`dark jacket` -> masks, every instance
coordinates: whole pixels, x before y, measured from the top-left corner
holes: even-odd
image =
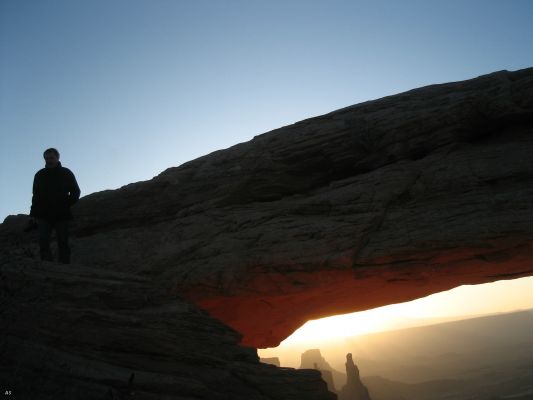
[[[62,167],[59,161],[57,166],[52,168],[44,168],[38,171],[35,175],[33,185],[33,194],[30,215],[35,218],[43,218],[49,221],[56,221],[72,219],[70,207],[77,202],[80,196],[80,189],[74,175],[68,168]]]

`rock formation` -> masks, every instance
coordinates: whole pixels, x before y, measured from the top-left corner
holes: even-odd
[[[177,295],[160,290],[145,277],[76,264],[68,265],[34,261],[25,257],[5,257],[0,252],[0,321],[2,328],[0,343],[0,383],[2,391],[10,390],[14,400],[112,400],[199,399],[242,400],[301,399],[334,400],[336,395],[327,392],[326,384],[315,370],[296,370],[259,363],[256,350],[239,346],[240,335]]]
[[[117,190],[98,192],[82,198],[74,210],[77,220],[74,258],[79,262],[152,277],[173,289],[243,334],[243,344],[259,347],[273,347],[308,320],[406,301],[465,284],[475,284],[530,275],[533,231],[533,156],[533,68],[512,72],[502,71],[467,81],[430,86],[345,108],[257,136],[252,140],[166,170],[150,181],[129,184]]]
[[[340,387],[339,383],[344,378],[340,372],[331,367],[331,366],[325,359],[321,354],[320,349],[311,349],[304,352],[301,356],[301,360],[300,369],[307,369],[312,368],[321,372],[322,377],[327,384],[328,390],[335,393],[337,392],[336,387],[338,386]]]
[[[328,390],[331,392],[336,393],[336,388],[334,383],[333,374],[331,370],[323,370],[319,369],[317,365],[315,363],[314,368],[314,369],[320,371],[322,379],[326,382]]]
[[[70,359],[74,372],[63,372],[59,363],[41,383],[45,388],[52,377],[65,379],[65,389],[99,393],[95,385],[117,387],[118,382],[130,383],[146,393],[171,393],[188,365],[201,365],[197,371],[207,371],[202,384],[193,386],[210,398],[219,383],[210,381],[210,369],[226,371],[257,397],[263,387],[249,377],[271,367],[272,377],[287,371],[261,364],[235,343],[257,347],[273,347],[308,320],[405,301],[457,286],[533,275],[533,184],[533,68],[512,72],[502,71],[466,81],[430,86],[345,108],[257,136],[252,140],[163,171],[151,180],[84,196],[74,208],[72,269],[30,261],[38,253],[34,234],[21,234],[27,216],[9,216],[0,227],[1,271],[11,288],[4,296],[0,322],[10,330],[2,337],[3,369],[18,384],[40,376],[36,366],[57,359]],[[180,343],[184,334],[189,348],[214,349],[212,353],[186,358]],[[169,297],[154,305],[138,303],[150,291]],[[15,353],[22,354],[16,370],[7,370],[5,358],[14,361]],[[48,306],[36,315],[30,313],[34,298]],[[199,311],[197,306],[243,335],[239,336]],[[234,375],[243,364],[252,365],[250,374]],[[47,354],[59,355],[36,362],[30,354]],[[317,372],[304,375],[314,386]],[[217,326],[207,333],[199,327],[203,326]],[[171,369],[178,358],[183,368]],[[132,301],[137,309],[127,311]]]
[[[325,369],[331,370],[332,368],[322,355],[320,349],[310,349],[301,354],[301,358],[300,369],[314,368]]]
[[[340,400],[371,400],[367,389],[361,381],[358,367],[354,364],[351,353],[348,353],[346,357],[347,359],[345,366],[346,366],[347,382],[340,392],[338,398]]]

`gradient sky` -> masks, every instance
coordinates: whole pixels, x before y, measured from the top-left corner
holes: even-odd
[[[280,1],[78,0],[0,0],[0,178],[1,184],[0,221],[9,214],[29,213],[33,175],[43,165],[42,151],[50,146],[60,149],[63,164],[75,172],[83,195],[151,178],[166,169],[218,149],[251,139],[254,135],[356,103],[434,83],[467,79],[502,69],[513,70],[533,66],[533,1],[471,1],[467,0],[425,1]]]

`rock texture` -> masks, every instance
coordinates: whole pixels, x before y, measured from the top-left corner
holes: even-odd
[[[405,301],[457,286],[532,275],[533,225],[533,68],[512,72],[502,71],[466,81],[431,86],[344,108],[257,136],[252,140],[167,170],[151,180],[85,196],[73,210],[77,225],[74,229],[73,260],[81,264],[150,278],[160,290],[170,290],[183,296],[243,334],[242,344],[258,347],[274,346],[307,320]],[[14,254],[35,253],[36,247],[26,238],[14,239],[10,229],[16,229],[23,218],[11,217],[0,229],[9,238]]]
[[[334,400],[336,396],[328,391],[318,371],[281,368],[259,363],[256,350],[239,346],[240,335],[178,296],[160,289],[144,277],[75,264],[69,266],[46,262],[41,263],[24,257],[7,257],[0,255],[0,322],[3,330],[0,339],[0,390],[11,391],[11,398],[18,400],[58,400],[89,399],[108,400],[205,399],[244,400],[301,399]]]

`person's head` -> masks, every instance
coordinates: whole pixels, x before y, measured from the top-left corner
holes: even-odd
[[[58,150],[54,148],[49,148],[44,151],[43,156],[45,160],[46,164],[46,167],[52,168],[57,166],[59,161],[59,157],[60,157]]]

